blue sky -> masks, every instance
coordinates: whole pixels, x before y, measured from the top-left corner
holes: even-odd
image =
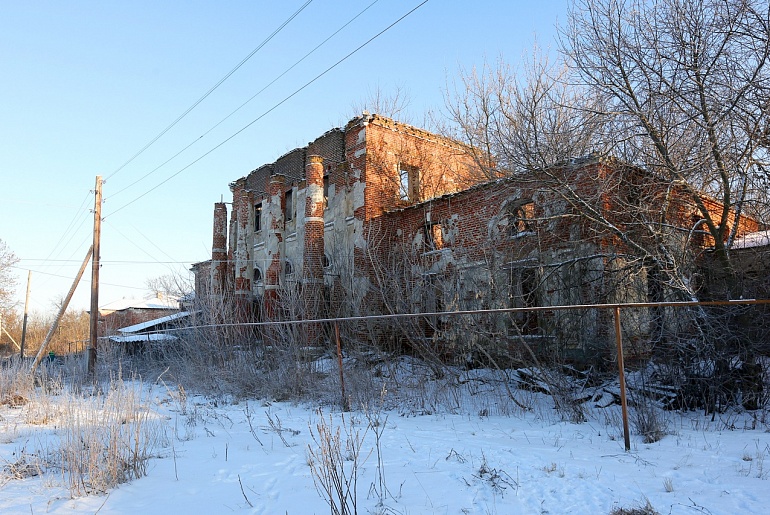
[[[28,269],[32,271],[31,310],[53,311],[53,303],[65,295],[91,242],[94,181],[97,174],[105,177],[102,238],[100,303],[147,295],[146,279],[189,268],[190,263],[210,258],[213,203],[230,197],[228,183],[352,118],[356,106],[378,89],[387,94],[399,88],[409,93],[408,121],[420,124],[425,112],[443,108],[443,91],[461,67],[470,68],[501,57],[515,65],[535,44],[552,48],[556,24],[566,21],[567,0],[485,1],[431,0],[329,72],[277,107],[280,102],[422,2],[418,0],[378,0],[332,39],[214,129],[209,130],[371,4],[372,0],[313,0],[299,14],[173,128],[125,166],[121,167],[206,93],[304,4],[306,0],[205,2],[1,1],[0,25],[0,178],[0,238],[19,256],[17,298],[23,302]],[[72,300],[72,308],[88,309],[90,268]],[[256,119],[254,123],[212,152],[215,147]],[[193,142],[189,149],[163,164]]]

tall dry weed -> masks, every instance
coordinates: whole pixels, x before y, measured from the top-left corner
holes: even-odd
[[[70,396],[66,399],[62,423],[63,431],[59,450],[63,471],[72,495],[77,496],[105,492],[121,483],[146,476],[148,459],[158,455],[158,449],[167,445],[166,425],[154,415],[145,403],[139,386],[128,384],[119,379],[112,382],[104,394],[98,392],[91,397]]]
[[[2,361],[0,373],[0,405],[5,405],[17,407],[26,404],[32,396],[34,392],[34,380],[32,375],[29,371],[29,367],[23,362],[15,358]]]

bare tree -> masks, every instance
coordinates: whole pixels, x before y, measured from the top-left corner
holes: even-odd
[[[189,273],[185,274],[177,271],[172,273],[152,278],[146,280],[146,288],[157,295],[163,295],[173,297],[182,297],[195,290]]]
[[[707,232],[713,244],[715,256],[725,280],[725,295],[736,298],[739,294],[729,251],[742,217],[747,210],[753,214],[760,213],[755,203],[766,201],[766,191],[758,188],[766,178],[767,150],[764,142],[770,108],[770,80],[768,62],[770,55],[770,6],[765,2],[750,0],[664,0],[658,1],[628,0],[577,0],[570,11],[568,26],[561,31],[561,46],[577,83],[602,100],[614,137],[610,151],[627,162],[638,165],[684,191],[697,208],[699,219],[693,221],[693,229]],[[704,203],[704,196],[713,196],[722,206],[716,212]]]
[[[725,286],[711,296],[736,298],[741,294],[729,250],[747,214],[762,221],[767,212],[768,154],[767,138],[770,95],[767,61],[770,54],[770,21],[766,2],[709,0],[689,1],[577,0],[571,8],[568,26],[561,31],[560,43],[563,61],[552,63],[537,50],[518,71],[501,62],[496,67],[464,73],[447,100],[451,135],[469,143],[482,179],[515,174],[523,181],[537,181],[554,192],[572,211],[621,239],[636,259],[646,260],[661,270],[670,288],[686,298],[696,297],[697,287],[688,275],[695,257],[681,237],[698,238],[713,247],[717,273]],[[578,191],[566,162],[589,155],[612,157],[627,165],[587,190]],[[692,204],[695,218],[673,222],[671,218],[676,202]],[[614,214],[597,208],[607,193],[617,200]],[[634,166],[645,174],[632,174]]]
[[[372,89],[368,87],[366,96],[353,103],[351,117],[360,116],[362,112],[367,112],[400,120],[409,124],[408,110],[411,100],[408,90],[401,85],[396,85],[388,92],[382,89],[379,84]]]
[[[543,169],[577,156],[582,156],[602,148],[603,109],[596,105],[585,104],[590,95],[583,89],[572,84],[568,76],[568,68],[561,62],[552,62],[537,46],[530,57],[524,59],[520,68],[514,68],[501,59],[494,68],[486,62],[481,70],[461,71],[459,80],[448,89],[445,104],[451,123],[440,128],[443,132],[460,141],[467,142],[482,179],[493,179],[513,173]]]
[[[18,258],[7,246],[4,241],[0,239],[0,309],[10,309],[13,305],[12,297],[16,286],[16,281],[11,272],[11,268],[18,262]]]
[[[495,166],[478,168],[482,177],[513,176],[541,194],[540,223],[561,218],[579,230],[581,241],[593,240],[605,251],[601,289],[606,301],[717,298],[737,298],[744,293],[731,248],[740,232],[761,229],[767,218],[769,92],[770,8],[766,2],[744,0],[575,0],[560,36],[561,63],[552,64],[536,54],[517,75],[503,62],[495,70],[466,73],[447,104],[454,131],[449,133],[470,143],[476,153]],[[730,357],[739,355],[751,370],[757,349],[738,333],[750,323],[740,310],[694,313],[687,331],[672,337],[687,325],[688,317],[667,317],[662,309],[650,314],[650,338],[654,344],[666,342],[664,356],[678,359],[677,377],[684,378],[700,402],[713,403],[716,393],[735,395],[735,371]],[[707,263],[709,290],[694,272]],[[755,376],[742,378],[743,384],[757,384]],[[714,363],[711,371],[697,368],[704,363]]]

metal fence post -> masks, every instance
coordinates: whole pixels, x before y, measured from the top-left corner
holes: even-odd
[[[350,407],[348,401],[345,390],[343,367],[343,362],[342,358],[339,325],[338,321],[335,321],[334,326],[339,369],[340,382],[341,386],[342,404],[344,411],[349,411]]]
[[[628,419],[627,406],[626,389],[624,369],[624,356],[622,342],[620,315],[620,307],[616,306],[614,310],[615,328],[617,351],[617,358],[618,364],[621,402],[625,449],[626,452],[630,451],[630,437]]]

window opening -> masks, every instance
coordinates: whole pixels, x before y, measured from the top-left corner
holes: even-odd
[[[330,179],[329,175],[325,175],[323,178],[323,208],[326,209],[328,208],[329,191]]]
[[[443,292],[438,276],[435,274],[428,274],[424,276],[423,287],[423,303],[422,308],[424,313],[438,313],[444,311]],[[437,331],[443,331],[445,327],[445,323],[440,315],[424,316],[423,323],[423,329],[425,338],[431,338],[435,335]]]
[[[665,277],[659,266],[649,258],[645,263],[647,282],[647,301],[652,303],[663,302],[665,298],[664,286],[665,282]],[[650,307],[650,333],[651,341],[660,344],[663,340],[665,324],[664,318],[665,314],[665,309],[659,306]]]
[[[254,231],[257,232],[261,231],[262,227],[261,221],[262,211],[262,203],[260,203],[255,206],[254,217]]]
[[[294,191],[290,190],[285,193],[285,221],[293,220],[293,192]]]
[[[537,291],[538,283],[536,269],[532,268],[514,268],[511,272],[510,308],[532,308],[537,306]],[[533,334],[537,332],[538,328],[538,311],[518,311],[512,313],[512,319],[522,334]]]
[[[508,209],[508,236],[513,237],[526,233],[530,233],[534,231],[534,203],[531,201],[520,202],[512,204]]]
[[[399,166],[399,192],[398,190],[399,199],[403,201],[417,201],[419,198],[419,171],[417,167],[411,165],[401,164]]]
[[[424,227],[424,233],[426,245],[426,249],[429,251],[442,249],[444,246],[443,242],[442,227],[440,223],[435,223],[427,222]]]

